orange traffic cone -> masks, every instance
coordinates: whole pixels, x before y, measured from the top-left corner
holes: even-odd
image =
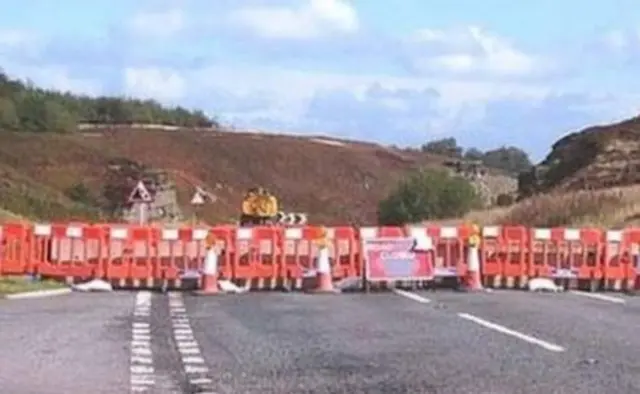
[[[471,232],[468,242],[467,268],[468,267],[466,275],[464,279],[464,289],[467,291],[482,291],[483,289],[480,270],[480,255],[479,248],[481,241],[481,232],[480,227],[474,224],[469,225]]]
[[[470,291],[480,291],[484,290],[482,284],[481,280],[480,267],[480,260],[479,251],[478,247],[474,245],[470,245],[468,252],[468,261],[467,259],[468,268],[466,276],[464,282],[464,286],[465,290]]]
[[[316,242],[319,247],[316,265],[316,282],[314,288],[309,291],[313,293],[334,294],[340,293],[340,290],[335,288],[332,281],[332,276],[329,249],[329,244],[326,229],[322,229],[319,239]]]
[[[218,282],[218,254],[219,252],[216,243],[215,237],[212,236],[207,238],[207,251],[205,257],[202,280],[202,288],[195,293],[198,295],[216,295],[220,294]]]

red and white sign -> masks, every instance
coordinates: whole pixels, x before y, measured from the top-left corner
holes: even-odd
[[[433,251],[414,251],[415,238],[376,238],[363,241],[366,260],[366,271],[365,278],[369,281],[380,281],[403,280],[411,281],[420,280],[432,280],[434,276]]]
[[[148,203],[153,202],[153,197],[143,182],[139,181],[134,189],[131,193],[128,200],[131,203]]]
[[[190,202],[193,205],[199,206],[204,204],[205,202],[204,194],[200,191],[202,190],[196,190]]]

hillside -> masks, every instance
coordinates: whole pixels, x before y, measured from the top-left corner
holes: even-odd
[[[484,153],[474,152],[499,167],[506,162],[507,170],[487,170],[485,160],[471,171],[464,170],[466,157],[456,156],[458,163],[452,166],[449,155],[452,141],[433,142],[424,149],[402,149],[369,143],[308,136],[304,137],[226,130],[216,120],[200,110],[164,106],[153,100],[116,97],[89,97],[39,88],[29,83],[10,78],[0,71],[0,220],[16,217],[38,220],[63,220],[120,221],[124,216],[136,220],[123,206],[136,183],[142,179],[155,190],[157,203],[152,207],[151,216],[171,221],[188,219],[194,216],[189,203],[196,187],[201,187],[216,199],[198,211],[199,218],[210,223],[231,222],[238,218],[242,198],[249,188],[261,186],[278,195],[283,211],[307,213],[312,222],[331,224],[375,224],[378,204],[408,171],[426,166],[442,167],[469,179],[484,198],[487,205],[495,202],[498,193],[513,193],[517,185],[513,177],[513,164],[521,161],[523,152],[507,148]]]
[[[527,195],[545,193],[552,191],[597,190],[640,183],[640,116],[616,124],[592,127],[567,135],[556,142],[552,147],[550,154],[530,172],[520,177],[520,187],[522,194]]]
[[[522,201],[510,207],[470,213],[466,219],[486,224],[524,224],[541,227],[558,226],[594,226],[608,228],[617,228],[640,224],[640,116],[614,124],[591,127],[570,134],[558,140],[552,147],[550,154],[539,164],[528,172],[520,174],[518,189]]]
[[[228,222],[237,218],[242,197],[248,188],[258,185],[266,187],[280,197],[283,207],[289,211],[308,212],[312,222],[332,224],[357,223],[375,223],[378,203],[407,171],[423,166],[441,166],[446,158],[411,150],[402,150],[369,143],[337,140],[318,137],[300,137],[253,133],[228,132],[211,130],[149,131],[114,126],[109,131],[102,128],[69,134],[0,132],[0,199],[2,208],[22,215],[47,219],[100,219],[104,214],[99,211],[104,204],[101,200],[111,165],[115,162],[134,162],[145,168],[167,170],[177,187],[179,204],[187,216],[191,211],[189,201],[197,184],[217,197],[217,202],[205,205],[200,217],[207,222]],[[80,184],[88,189],[88,195],[78,202],[69,197],[69,191]]]

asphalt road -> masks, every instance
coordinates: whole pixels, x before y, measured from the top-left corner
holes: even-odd
[[[259,293],[205,298],[186,295],[148,294],[148,315],[135,309],[144,299],[134,293],[78,294],[48,299],[0,302],[0,393],[53,394],[73,392],[128,393],[135,381],[139,392],[159,393],[452,393],[494,394],[543,393],[640,393],[640,334],[640,298],[617,296],[613,299],[596,299],[574,294],[533,294],[509,291],[477,295],[441,291],[408,293],[348,294],[332,296],[272,293]],[[148,367],[135,368],[133,355],[149,336]]]
[[[5,301],[0,300],[0,394],[18,394],[109,393],[127,393],[129,389],[130,330],[133,306],[133,293],[115,294],[76,294],[45,299]]]

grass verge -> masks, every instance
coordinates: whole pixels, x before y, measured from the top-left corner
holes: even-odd
[[[0,224],[12,221],[20,221],[24,220],[24,218],[9,211],[0,208]]]
[[[64,283],[52,280],[32,280],[25,276],[2,276],[0,279],[0,296],[25,292],[44,290],[60,289],[66,287]]]
[[[640,225],[640,185],[633,186],[591,191],[580,191],[564,193],[555,193],[538,196],[525,200],[510,207],[469,213],[463,220],[476,222],[483,225],[525,225],[529,227],[561,227],[565,226],[586,227],[617,228]]]

